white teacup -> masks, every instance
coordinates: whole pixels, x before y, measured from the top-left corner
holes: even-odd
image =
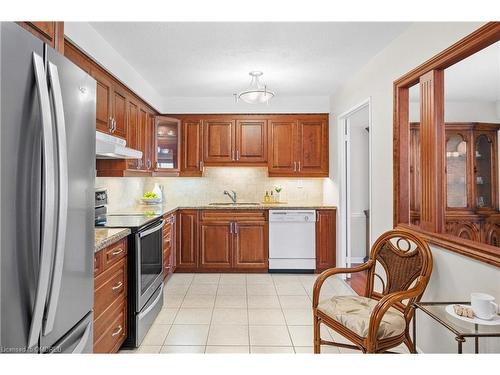
[[[483,293],[471,293],[471,306],[474,313],[477,317],[481,319],[488,320],[492,319],[497,313],[498,308],[498,304],[494,303],[495,299],[493,296]]]

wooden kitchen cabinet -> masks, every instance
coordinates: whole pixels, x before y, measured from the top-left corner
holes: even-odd
[[[128,117],[127,126],[127,147],[136,149],[140,149],[140,143],[141,131],[139,121],[139,107],[134,101],[130,100],[128,102],[128,109],[127,113]],[[128,159],[127,164],[129,169],[133,169],[140,170],[142,165],[142,159]]]
[[[321,209],[316,211],[317,218],[316,225],[316,272],[321,272],[329,268],[336,267],[336,209]]]
[[[203,121],[203,161],[205,165],[223,165],[235,161],[235,124],[234,120],[226,118],[219,118],[215,119],[207,119]]]
[[[268,133],[269,154],[268,161],[268,166],[269,176],[296,177],[327,177],[329,173],[328,158],[328,115],[308,115],[306,116],[288,115],[286,116],[275,116],[270,121]]]
[[[126,114],[127,110],[127,95],[124,89],[117,85],[113,85],[112,100],[111,102],[113,111],[112,115],[114,123],[112,134],[119,137],[126,138],[127,122],[127,118]]]
[[[239,272],[268,271],[268,236],[267,213],[263,210],[202,210],[200,214],[199,235],[199,263],[197,269],[191,271],[206,272]]]
[[[219,270],[232,268],[232,233],[233,223],[226,220],[221,220],[207,221],[203,220],[200,224],[200,262],[199,266],[201,270],[207,270],[212,269]]]
[[[175,118],[164,116],[156,116],[155,121],[154,135],[155,139],[154,145],[155,163],[154,171],[156,176],[174,175],[178,175],[180,169],[179,165],[180,151],[181,147],[180,142],[181,121]]]
[[[202,154],[203,150],[202,146],[203,144],[203,129],[202,120],[195,118],[183,118],[181,128],[181,151],[180,176],[202,176],[203,168]]]
[[[176,214],[169,214],[164,216],[165,224],[163,228],[163,267],[164,279],[165,279],[172,275],[175,269],[175,254],[176,248],[175,244],[176,223]]]
[[[258,269],[266,272],[268,268],[268,226],[265,219],[258,221],[247,221],[242,217],[235,222],[234,229],[235,233],[233,245],[233,268],[238,269]]]
[[[111,104],[112,100],[112,82],[100,68],[96,67],[91,67],[90,73],[96,81],[96,129],[105,133],[112,133],[113,124],[112,123],[112,108]]]
[[[93,353],[116,353],[125,340],[127,331],[127,285],[128,281],[127,274],[127,238],[125,238],[111,245],[95,254],[94,269],[94,300]]]
[[[235,127],[235,158],[238,163],[267,163],[267,120],[254,118],[252,119],[248,119],[236,120]]]
[[[199,212],[195,209],[187,209],[185,210],[179,210],[177,215],[176,242],[176,270],[181,271],[190,272],[195,271],[198,267],[198,250],[199,246],[198,239],[198,221]]]
[[[61,53],[65,52],[64,51],[64,22],[46,21],[27,21],[23,22],[17,22],[19,25],[49,45],[53,48]]]
[[[295,155],[295,144],[297,129],[297,123],[294,118],[282,118],[270,119],[268,130],[269,153],[268,162],[268,166],[269,174],[285,176],[295,174],[297,169]]]

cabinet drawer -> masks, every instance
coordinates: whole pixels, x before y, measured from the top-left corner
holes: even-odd
[[[111,312],[107,320],[95,328],[94,333],[94,348],[93,346],[94,353],[112,353],[117,351],[125,339],[127,330],[127,325],[126,321],[127,311],[126,302],[123,300],[114,311]]]
[[[126,238],[119,241],[114,244],[103,250],[104,252],[104,269],[108,269],[110,267],[120,259],[124,258],[127,253],[127,240]]]
[[[202,221],[266,221],[266,211],[262,210],[202,210],[201,217]]]
[[[104,269],[102,252],[101,250],[100,252],[96,253],[94,257],[94,276],[96,276],[100,274],[103,270]]]
[[[94,315],[97,319],[115,300],[126,296],[127,288],[126,277],[127,273],[126,264],[126,260],[122,259],[111,268],[105,271],[95,279],[94,308]]]

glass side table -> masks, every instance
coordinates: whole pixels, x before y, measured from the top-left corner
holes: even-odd
[[[479,353],[479,338],[484,337],[500,337],[500,325],[484,325],[467,322],[456,318],[448,314],[445,309],[447,305],[454,304],[470,305],[470,302],[417,302],[413,304],[415,310],[419,309],[441,325],[453,333],[458,344],[458,354],[462,354],[462,347],[467,338],[474,338],[475,344],[475,354]],[[413,338],[414,352],[416,352],[416,310],[413,319]]]

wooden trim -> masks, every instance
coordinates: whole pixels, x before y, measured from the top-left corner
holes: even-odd
[[[451,235],[443,233],[435,233],[424,230],[418,227],[407,224],[399,224],[394,228],[410,231],[416,233],[430,243],[445,249],[486,263],[500,268],[500,248],[478,242],[475,242]]]
[[[441,232],[444,226],[443,193],[443,189],[438,188],[444,180],[444,118],[442,109],[444,105],[444,72],[441,70],[433,70],[420,77],[420,111],[421,115],[420,136],[420,145],[421,149],[420,154],[420,185],[421,191],[420,214],[420,224],[423,229],[435,232]]]
[[[460,254],[495,266],[500,267],[500,248],[478,242],[474,242],[443,233],[444,227],[444,218],[446,206],[444,189],[446,189],[444,168],[445,158],[444,149],[445,143],[443,115],[444,101],[442,88],[443,70],[500,40],[500,22],[490,22],[401,77],[394,82],[393,115],[393,170],[394,176],[393,185],[394,201],[393,224],[395,228],[399,227],[419,233],[430,243]],[[421,99],[421,117],[428,131],[421,138],[421,167],[421,180],[422,198],[419,216],[424,219],[423,229],[410,225],[409,197],[410,192],[409,179],[409,115],[408,92],[410,87],[418,83],[422,83],[422,79],[433,80],[434,84],[426,86]],[[425,154],[424,150],[433,150],[431,155]],[[436,125],[431,130],[430,124]],[[424,172],[427,167],[432,169]]]

